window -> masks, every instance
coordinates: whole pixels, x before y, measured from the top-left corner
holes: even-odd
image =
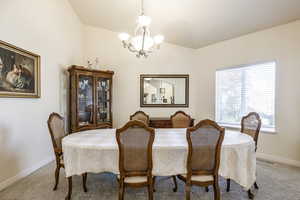
[[[275,131],[275,78],[276,62],[270,62],[266,63],[226,69],[221,70],[217,70],[216,75],[216,118],[217,122],[225,126],[240,126],[242,116],[246,115],[250,112],[258,112],[262,120],[262,129],[271,131]]]

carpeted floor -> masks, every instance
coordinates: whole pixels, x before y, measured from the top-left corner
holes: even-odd
[[[300,200],[300,169],[285,166],[276,164],[272,164],[264,162],[258,162],[258,167],[257,171],[258,177],[258,183],[260,187],[259,191],[254,190],[256,200]],[[64,177],[64,170],[61,171],[60,183],[57,191],[52,191],[54,180],[54,163],[51,163],[27,177],[0,192],[0,200],[63,200],[67,191],[67,183]],[[117,182],[114,174],[104,173],[102,174],[89,174],[87,184],[89,191],[85,194],[82,189],[81,177],[73,177],[73,191],[72,200],[116,200],[118,196]],[[165,177],[158,177],[156,187],[157,190],[154,194],[154,199],[165,200],[180,200],[185,199],[184,188],[184,184],[178,179],[179,187],[178,192],[174,193],[172,190],[173,184],[172,180]],[[241,187],[233,182],[231,192],[227,193],[225,190],[225,180],[221,178],[220,185],[222,196],[222,200],[241,200],[248,199],[247,194]],[[125,199],[132,200],[147,200],[147,191],[145,188],[137,189],[127,188],[125,194]],[[210,187],[210,192],[206,193],[204,188],[196,187],[192,187],[192,199],[205,200],[213,199],[213,193]]]

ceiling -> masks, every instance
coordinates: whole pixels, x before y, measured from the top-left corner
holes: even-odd
[[[300,0],[145,0],[145,14],[152,18],[152,23],[150,27],[152,35],[163,34],[167,42],[186,47],[195,48],[195,49],[225,40],[230,39],[253,32],[290,22],[295,20],[300,19]],[[69,0],[75,11],[79,16],[84,24],[100,27],[116,32],[127,32],[132,34],[135,27],[136,18],[140,13],[140,0]]]

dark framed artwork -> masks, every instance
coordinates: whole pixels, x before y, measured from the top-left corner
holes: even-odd
[[[25,98],[40,98],[40,56],[30,52],[7,43],[0,40],[0,97],[4,98],[8,97]]]

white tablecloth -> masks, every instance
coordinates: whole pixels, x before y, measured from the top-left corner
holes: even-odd
[[[103,172],[111,172],[119,175],[118,155],[118,147],[115,136],[116,129],[100,129],[72,134],[64,138],[62,144],[63,144],[64,160],[66,176],[80,175],[86,172],[98,173]],[[256,163],[255,144],[253,140],[250,136],[236,132],[226,130],[222,148],[220,167],[219,173],[222,177],[232,179],[242,186],[247,190],[253,185],[256,179]],[[186,173],[186,162],[188,149],[188,145],[186,139],[186,129],[155,129],[155,138],[153,146],[153,175],[158,176],[168,176]]]

